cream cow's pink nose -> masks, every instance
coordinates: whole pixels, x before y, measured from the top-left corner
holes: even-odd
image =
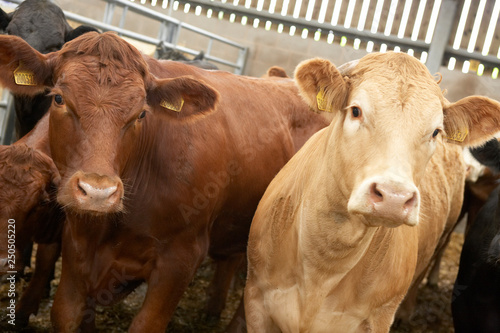
[[[386,184],[382,183],[373,183],[369,188],[370,193],[368,197],[377,215],[382,216],[386,216],[391,219],[397,220],[399,219],[406,220],[410,212],[416,208],[418,197],[415,189],[403,186],[400,184],[394,184],[390,183]]]

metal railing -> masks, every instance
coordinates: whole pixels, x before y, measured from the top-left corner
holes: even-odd
[[[488,71],[494,78],[498,77],[500,66],[500,39],[494,34],[499,28],[498,20],[500,9],[500,0],[494,0],[366,0],[360,1],[346,0],[168,0],[187,5],[192,10],[201,7],[213,17],[224,17],[237,24],[251,24],[255,27],[301,35],[305,38],[323,39],[331,44],[335,39],[341,46],[348,45],[357,49],[365,49],[369,52],[375,51],[398,50],[417,56],[425,63],[431,72],[437,72],[442,64],[452,70],[461,62],[463,72],[476,71],[479,76]]]
[[[200,51],[177,45],[179,35],[182,29],[190,31],[207,38],[207,47],[205,51],[205,58],[211,61],[229,66],[234,68],[234,73],[238,74],[242,74],[245,66],[248,49],[247,47],[225,38],[207,31],[185,23],[156,11],[127,0],[102,0],[108,3],[105,10],[103,23],[95,26],[103,30],[113,30],[124,36],[136,39],[151,44],[158,45],[160,42],[167,46],[192,55],[197,55]],[[146,37],[142,39],[136,34],[131,34],[126,30],[123,29],[126,20],[126,16],[129,11],[137,13],[143,16],[157,21],[161,23],[157,38]],[[237,61],[233,62],[213,56],[211,54],[214,40],[237,49],[238,53]],[[116,7],[122,7],[122,13],[118,27],[111,26]],[[90,24],[83,22],[82,17],[68,12],[67,18],[81,23]]]

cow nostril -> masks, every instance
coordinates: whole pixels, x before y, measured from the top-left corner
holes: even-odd
[[[80,184],[80,183],[78,180],[77,186],[79,191],[85,196],[87,196],[87,193]]]
[[[416,202],[417,198],[416,200],[416,193],[413,193],[412,197],[405,202],[404,207],[406,208],[410,208],[414,206]]]
[[[384,200],[384,197],[382,193],[377,188],[377,184],[375,183],[373,183],[370,188],[370,192],[371,200],[374,202],[380,202]]]

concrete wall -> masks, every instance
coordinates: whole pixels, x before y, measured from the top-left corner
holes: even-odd
[[[366,52],[353,49],[349,47],[341,47],[337,44],[329,44],[323,41],[315,41],[311,38],[303,39],[299,35],[291,36],[286,33],[278,34],[274,25],[273,30],[267,31],[262,28],[253,28],[251,22],[245,26],[240,23],[231,23],[225,20],[219,20],[215,17],[209,18],[179,11],[173,11],[172,16],[182,21],[196,26],[230,39],[249,47],[247,63],[244,74],[252,76],[262,76],[270,66],[278,65],[284,68],[291,77],[293,70],[300,61],[314,57],[323,57],[329,59],[335,64],[339,64],[362,57]],[[500,80],[494,80],[488,77],[479,77],[474,73],[464,74],[459,71],[450,71],[443,66],[440,71],[443,76],[442,87],[448,91],[447,96],[450,101],[455,101],[463,97],[473,94],[485,95],[500,101]],[[63,9],[98,20],[102,20],[106,2],[98,0],[55,0]],[[155,37],[157,36],[159,25],[129,14],[125,28]],[[195,49],[205,49],[207,45],[207,40],[189,33],[182,33],[179,39],[179,44]],[[222,45],[214,45],[213,55],[223,54],[232,57],[229,53],[234,51],[226,48]],[[167,15],[168,10],[150,6]],[[117,25],[120,12],[118,11],[115,20]],[[221,68],[227,70],[232,69],[221,66]],[[146,52],[150,52],[149,48]]]

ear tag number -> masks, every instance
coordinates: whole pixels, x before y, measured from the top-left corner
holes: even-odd
[[[162,107],[176,112],[180,112],[182,108],[184,103],[184,99],[182,98],[181,98],[175,102],[171,102],[169,101],[163,100],[160,102],[160,106],[162,106]]]
[[[28,70],[22,68],[22,63],[20,60],[18,68],[13,72],[16,85],[32,86],[36,86],[35,78],[34,73],[33,73]]]
[[[316,97],[317,101],[317,106],[320,111],[330,112],[334,112],[333,111],[328,105],[328,103],[324,95],[324,88],[320,88],[319,92],[318,92]]]
[[[467,136],[468,134],[468,130],[466,129],[464,130],[460,130],[455,132],[447,137],[447,139],[448,139],[459,142],[463,142]]]

